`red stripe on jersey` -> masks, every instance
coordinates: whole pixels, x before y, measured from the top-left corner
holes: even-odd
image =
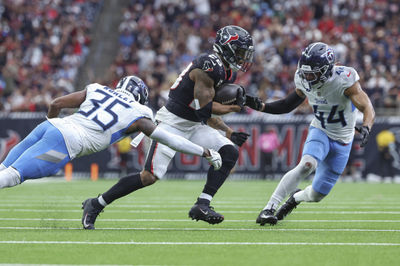
[[[154,170],[153,166],[156,153],[157,148],[158,146],[158,142],[157,142],[154,149],[153,154],[151,165],[151,172],[154,176],[154,172],[153,168]]]

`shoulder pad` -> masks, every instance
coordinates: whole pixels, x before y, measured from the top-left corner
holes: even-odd
[[[304,89],[304,85],[303,85],[298,71],[296,71],[294,76],[294,80],[295,86],[297,89],[301,89],[302,91]]]
[[[92,84],[88,84],[85,88],[87,90],[91,90],[91,91],[96,89],[100,87],[104,87],[104,86],[98,83],[90,83]]]
[[[96,90],[101,89],[105,86],[102,85],[97,83],[91,83],[93,84],[88,84],[85,88],[87,97],[88,96],[94,94]]]
[[[334,70],[335,74],[340,77],[343,87],[348,88],[350,87],[356,82],[360,79],[358,74],[357,72],[354,68],[350,67],[342,66],[338,66],[334,68]]]
[[[221,84],[225,79],[225,69],[221,60],[217,55],[213,54],[202,54],[194,60],[193,65],[194,69],[195,68],[201,69],[206,72],[211,79],[213,79],[215,86],[217,86],[217,84]]]
[[[137,102],[133,102],[132,104],[137,111],[139,112],[139,116],[145,117],[151,119],[154,123],[154,118],[152,110],[148,107]]]

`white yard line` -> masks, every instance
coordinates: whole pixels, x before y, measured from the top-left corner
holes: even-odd
[[[40,266],[89,266],[86,264],[81,265],[79,264],[40,264]],[[38,264],[4,264],[0,263],[0,266],[38,266]],[[160,265],[135,265],[138,266],[162,266]],[[114,266],[116,265],[99,264],[102,266]],[[126,265],[118,264],[118,266],[131,266],[131,263],[130,265]],[[173,266],[171,265],[162,265],[165,266]]]
[[[12,197],[12,196],[2,199],[2,203],[8,203],[12,204],[16,203],[25,204],[38,203],[36,204],[44,203],[41,205],[48,205],[55,204],[55,205],[68,203],[75,204],[79,204],[87,198],[83,198],[80,200],[75,197],[62,196],[55,196],[47,195],[42,198],[36,197],[35,198],[29,197]],[[365,201],[361,202],[357,201],[324,201],[320,203],[305,203],[304,205],[323,206],[336,205],[341,207],[351,205],[358,206],[369,205],[378,207],[382,205],[389,206],[398,206],[397,198],[384,198],[383,200],[375,201]],[[165,198],[153,198],[152,196],[151,201],[155,204],[149,204],[149,200],[142,200],[122,201],[117,204],[128,206],[149,206],[168,207],[170,204],[178,206],[187,206],[191,205],[185,203],[188,202],[188,198],[168,198],[168,204],[165,204]],[[256,206],[263,205],[267,202],[267,198],[259,199],[246,199],[246,204],[243,204],[243,199],[234,198],[236,199],[220,201],[218,200],[213,200],[213,204],[218,205],[247,206],[251,205]]]
[[[289,220],[289,219],[284,222],[301,222],[320,223],[318,222],[331,223],[359,222],[378,223],[400,223],[400,220],[335,220]],[[192,220],[188,219],[101,219],[101,222],[193,222]],[[73,219],[61,218],[63,219],[55,218],[6,218],[0,217],[0,221],[75,221],[81,221],[81,219]],[[233,223],[240,222],[255,222],[253,218],[250,220],[224,220],[224,223],[228,223],[233,222]]]
[[[300,245],[303,246],[400,246],[400,243],[362,243],[354,242],[356,243],[326,242],[327,243],[321,242],[308,243],[304,242],[136,242],[132,241],[128,242],[103,242],[97,241],[93,242],[85,241],[0,241],[0,244],[27,244],[31,245],[36,244],[49,244],[70,245],[68,244],[77,245],[233,245],[240,246],[253,245],[276,246]]]
[[[159,228],[145,227],[123,228],[99,228],[95,230],[121,230],[144,231],[285,231],[289,231],[287,232],[296,231],[321,232],[400,232],[400,230],[392,229],[350,229],[346,228],[328,229],[315,229],[311,228],[307,229],[306,228],[292,229],[285,229],[273,227],[267,226],[269,227],[251,228]],[[0,230],[84,230],[80,227],[78,228],[62,227],[0,227]]]
[[[296,210],[295,214],[296,213],[301,214],[387,214],[400,215],[400,211],[316,211]],[[44,209],[17,209],[11,208],[9,209],[0,209],[0,212],[22,212],[43,213],[50,212],[52,213],[57,212],[68,213],[72,213],[83,212],[79,209],[52,209],[48,208]],[[187,212],[186,208],[185,210],[117,210],[113,209],[109,210],[107,208],[107,212],[114,213],[185,213]],[[224,210],[223,208],[219,210],[223,213],[238,213],[249,214],[258,213],[258,211],[236,211]]]
[[[400,209],[400,205],[392,206],[382,206],[378,205],[364,206],[345,206],[335,205],[313,204],[302,204],[300,209],[366,209],[370,209],[389,210]],[[190,204],[168,204],[163,205],[157,204],[115,204],[112,208],[117,210],[126,208],[135,209],[143,209],[150,208],[148,209],[157,208],[168,209],[185,208],[189,208],[193,206]],[[2,201],[1,207],[42,207],[46,208],[53,207],[61,208],[59,207],[81,208],[81,203],[74,202],[69,204],[63,203],[47,204],[49,203],[34,203],[30,202],[22,203],[5,203]],[[257,205],[241,204],[217,204],[218,208],[231,209],[253,209],[257,211],[261,210],[262,206]]]

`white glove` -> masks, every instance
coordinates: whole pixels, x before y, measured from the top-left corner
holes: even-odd
[[[205,157],[210,164],[214,166],[214,170],[219,170],[221,168],[222,164],[222,160],[220,154],[216,151],[212,149],[209,149],[210,155]]]

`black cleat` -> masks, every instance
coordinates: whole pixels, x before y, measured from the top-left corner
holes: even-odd
[[[103,211],[103,208],[98,208],[93,205],[92,200],[94,200],[97,198],[90,198],[85,200],[82,204],[83,213],[82,218],[82,224],[84,229],[93,230],[95,229],[94,224],[99,213]]]
[[[277,210],[276,215],[277,219],[279,220],[283,220],[286,216],[292,212],[292,210],[296,208],[300,203],[297,203],[294,198],[293,195],[298,192],[302,190],[300,189],[296,189],[290,196],[286,202]]]
[[[273,209],[266,209],[261,211],[256,220],[256,223],[261,224],[259,225],[264,226],[267,222],[267,224],[274,225],[276,224],[278,220],[276,216],[274,214],[275,210]]]
[[[214,211],[214,208],[210,206],[203,204],[198,204],[196,203],[191,209],[189,212],[189,217],[193,219],[197,220],[195,221],[202,220],[209,223],[210,224],[216,224],[220,223],[224,220],[224,216]]]

